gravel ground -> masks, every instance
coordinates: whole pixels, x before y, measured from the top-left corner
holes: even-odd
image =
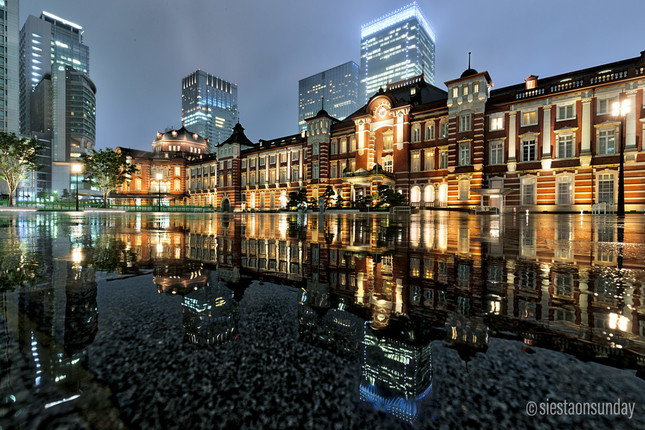
[[[84,386],[86,391],[80,400],[44,410],[43,405],[60,393],[30,390],[29,376],[34,371],[25,362],[12,339],[2,339],[13,370],[2,374],[4,388],[8,377],[18,400],[10,404],[0,403],[0,428],[57,428],[210,429],[214,428],[403,429],[413,427],[360,401],[358,396],[361,368],[359,361],[339,357],[331,352],[299,340],[298,315],[299,290],[255,281],[245,292],[238,309],[237,338],[219,345],[199,346],[186,342],[181,310],[181,297],[158,294],[145,286],[142,277],[127,281],[102,284],[99,288],[99,331],[88,351],[88,375]],[[423,407],[415,428],[545,428],[568,427],[603,428],[645,428],[645,382],[630,372],[581,361],[562,353],[536,348],[526,348],[517,341],[493,339],[485,354],[479,353],[466,364],[446,342],[434,341],[432,348],[433,370],[433,390]],[[622,417],[528,416],[524,410],[528,401],[542,402],[549,401],[636,402],[632,420]]]

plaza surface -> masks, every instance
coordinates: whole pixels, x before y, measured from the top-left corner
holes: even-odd
[[[645,424],[645,308],[642,291],[645,278],[645,215],[628,215],[623,221],[612,215],[533,214],[473,215],[442,211],[426,211],[410,216],[374,215],[260,214],[0,213],[0,428],[375,428],[534,427],[642,428]],[[610,413],[591,414],[588,405],[618,404]],[[586,416],[566,408],[567,404],[587,404]]]

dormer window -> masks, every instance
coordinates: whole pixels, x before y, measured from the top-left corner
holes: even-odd
[[[469,94],[469,86],[467,85],[466,84],[463,88],[463,95],[466,96]]]
[[[529,77],[525,78],[526,88],[527,90],[534,89],[537,87],[537,80],[538,76],[534,75],[530,75]]]
[[[453,89],[452,94],[453,98],[457,98],[459,94],[458,93],[459,90],[458,87],[453,87]]]
[[[410,94],[411,96],[415,96],[417,92],[417,91],[416,87],[414,87],[410,89]]]

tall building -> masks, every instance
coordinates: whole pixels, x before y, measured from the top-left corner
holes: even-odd
[[[60,66],[70,66],[79,71],[89,75],[89,47],[83,43],[83,28],[79,25],[44,11],[39,18],[29,15],[20,33],[20,128],[22,133],[26,134],[31,131],[30,112],[31,93],[43,77]]]
[[[415,1],[414,3],[390,13],[361,27],[361,93],[365,102],[381,88],[385,88],[387,84],[400,81],[423,74],[428,83],[434,84],[435,64],[435,36],[427,21]]]
[[[18,32],[19,24],[19,0],[0,0],[0,50],[3,60],[0,64],[0,130],[17,133],[19,130],[19,116],[18,112],[19,104],[18,80],[19,70]]]
[[[23,185],[34,195],[46,189],[61,193],[75,189],[76,182],[70,171],[72,163],[85,153],[94,148],[96,132],[96,87],[89,77],[89,47],[83,43],[83,27],[77,24],[44,11],[37,17],[29,15],[20,33],[20,130],[23,134],[36,133],[50,143],[48,150],[52,168],[35,173],[39,179],[28,178]]]
[[[238,106],[237,85],[223,80],[200,70],[193,73],[182,79],[182,121],[185,127],[192,132],[204,137],[209,141],[210,147],[214,148],[229,137],[232,129],[238,120]]]
[[[299,85],[299,112],[298,123],[300,130],[306,129],[305,119],[312,117],[320,110],[324,108],[332,117],[342,120],[354,112],[360,107],[359,96],[360,70],[358,65],[353,60],[343,64],[300,80]],[[324,107],[321,105],[324,96]]]

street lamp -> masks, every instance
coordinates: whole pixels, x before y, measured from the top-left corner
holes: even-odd
[[[78,177],[79,175],[82,171],[82,164],[78,163],[74,163],[72,166],[72,172],[75,173],[76,181],[76,211],[79,211],[79,184]]]
[[[159,213],[161,210],[161,187],[162,173],[158,173],[157,172],[156,177],[158,184],[158,207]]]
[[[625,184],[624,171],[624,157],[625,135],[625,117],[630,111],[630,103],[629,99],[624,99],[622,103],[618,102],[613,103],[612,115],[616,117],[620,116],[621,123],[620,134],[620,152],[618,182],[618,204],[617,215],[621,217],[625,215],[625,192],[624,188]]]

